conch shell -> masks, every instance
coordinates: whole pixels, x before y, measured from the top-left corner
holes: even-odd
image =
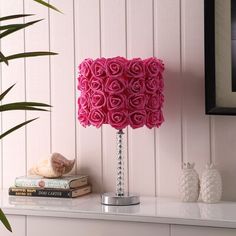
[[[62,155],[58,153],[52,153],[49,158],[44,159],[39,162],[28,171],[29,175],[37,175],[42,176],[48,178],[54,178],[59,177],[70,172],[72,169],[75,163],[75,159],[73,160],[69,160],[67,159]]]

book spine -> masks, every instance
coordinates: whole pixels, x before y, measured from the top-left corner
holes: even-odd
[[[34,197],[32,196],[45,197],[62,198],[71,198],[72,196],[72,192],[68,190],[57,190],[39,189],[28,189],[24,188],[20,189],[13,188],[9,188],[9,195],[18,196],[27,196]]]
[[[54,179],[34,179],[20,178],[16,178],[15,181],[15,186],[18,187],[35,187],[52,188],[69,189],[70,189],[70,182],[66,180]]]

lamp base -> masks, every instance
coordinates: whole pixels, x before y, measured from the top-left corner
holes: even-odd
[[[140,204],[140,201],[139,196],[137,196],[126,194],[123,196],[118,196],[114,193],[103,193],[101,197],[101,203],[104,205],[120,206],[124,206],[135,205]]]

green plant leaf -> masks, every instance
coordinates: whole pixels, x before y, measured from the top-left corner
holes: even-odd
[[[16,54],[8,56],[5,58],[9,61],[10,60],[22,58],[33,57],[43,56],[47,56],[58,55],[58,53],[50,52],[43,51],[39,51],[37,52],[28,52]],[[2,58],[1,60],[0,58],[0,63],[3,62]]]
[[[5,215],[1,209],[0,210],[0,219],[4,226],[11,232],[12,232],[12,230],[10,224],[7,219]]]
[[[20,124],[15,126],[7,131],[0,135],[0,139],[4,138],[4,137],[20,128],[37,119],[39,118],[35,118],[24,122]]]
[[[0,95],[0,101],[4,100],[3,99],[8,93],[15,85],[14,83],[12,86],[11,86],[1,94]]]
[[[37,107],[51,107],[50,105],[42,103],[32,102],[15,102],[17,103],[12,103],[1,105],[0,106],[0,112],[8,111],[13,110],[23,110],[40,111],[48,111],[47,109],[39,108]]]
[[[61,11],[54,6],[42,0],[34,0],[34,1],[47,7],[59,12],[62,13]]]
[[[4,62],[5,62],[6,65],[8,65],[8,61],[5,56],[4,56],[2,52],[0,52],[0,59]]]
[[[32,16],[35,14],[16,14],[18,15],[13,15],[2,17],[0,18],[0,22],[3,21],[15,19],[25,17]]]
[[[7,30],[8,29],[12,29],[21,27],[26,24],[24,23],[20,23],[22,24],[12,24],[4,25],[0,26],[0,31]]]
[[[51,107],[51,105],[43,103],[35,102],[18,102],[16,103],[11,103],[13,104],[17,104],[25,106],[32,106],[47,107]]]
[[[6,30],[2,33],[0,33],[0,39],[7,36],[8,35],[20,30],[32,25],[38,22],[42,21],[42,19],[40,20],[32,21],[27,23],[21,24],[20,23],[18,27],[11,28]]]

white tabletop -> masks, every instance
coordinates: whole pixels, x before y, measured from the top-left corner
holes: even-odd
[[[222,202],[217,204],[193,203],[182,203],[179,199],[144,197],[141,197],[141,204],[139,205],[123,207],[125,206],[118,207],[112,206],[104,206],[100,204],[100,196],[96,194],[92,194],[74,199],[49,198],[37,197],[8,196],[7,189],[0,192],[1,207],[6,214],[17,215],[57,217],[85,219],[111,220],[156,223],[160,223],[184,225],[206,226],[217,227],[236,228],[236,203],[232,202]]]

